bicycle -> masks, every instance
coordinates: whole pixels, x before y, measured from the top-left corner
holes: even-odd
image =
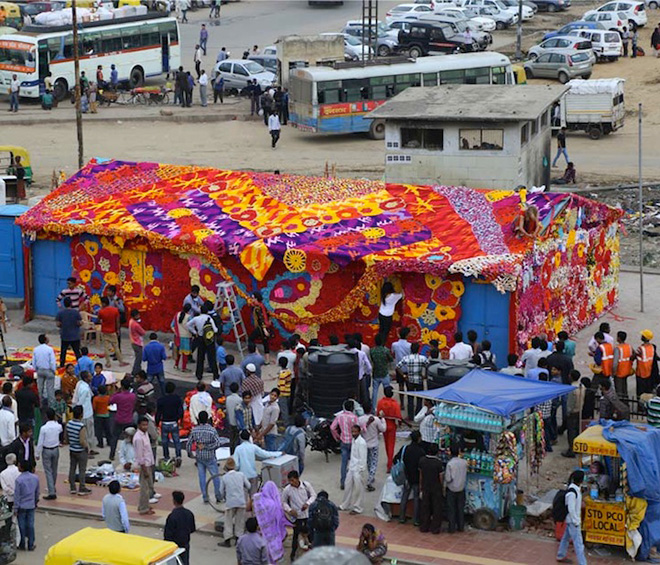
[[[215,510],[220,513],[224,513],[224,511],[221,507],[221,503],[215,500],[215,493],[213,487],[213,482],[217,477],[220,481],[224,473],[219,473],[212,476],[207,480],[205,487],[205,491],[207,495],[209,502],[210,506]],[[262,487],[264,482],[261,473],[257,476],[258,480],[257,485],[256,492],[260,491]]]

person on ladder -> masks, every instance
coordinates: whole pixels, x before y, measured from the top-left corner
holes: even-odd
[[[252,320],[254,328],[248,339],[253,342],[262,341],[264,349],[265,364],[270,364],[270,354],[269,341],[272,336],[272,327],[267,310],[263,302],[263,297],[260,291],[253,292],[253,300],[250,301],[252,312]]]

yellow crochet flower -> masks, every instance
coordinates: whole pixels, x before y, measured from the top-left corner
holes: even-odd
[[[112,285],[116,285],[118,282],[118,278],[116,273],[112,272],[108,272],[104,275],[104,279],[107,284]]]
[[[434,290],[438,288],[442,283],[443,282],[442,278],[439,277],[431,274],[425,274],[425,280],[426,284],[430,289]]]
[[[454,309],[450,307],[442,305],[438,305],[435,310],[435,314],[439,322],[447,321],[448,320],[452,320],[456,318],[456,313]]]
[[[461,281],[451,281],[452,289],[452,294],[457,297],[461,297],[464,293],[465,291],[465,287],[463,282]]]
[[[86,269],[79,271],[79,275],[82,282],[87,283],[91,278],[91,272]]]
[[[158,287],[154,286],[151,290],[152,294],[157,297],[158,296],[160,296],[161,292],[161,291],[160,287]]]
[[[288,270],[295,273],[304,272],[306,267],[306,252],[300,249],[292,248],[286,251],[283,258],[283,261]]]
[[[84,246],[86,250],[89,255],[93,256],[97,255],[97,254],[99,250],[99,246],[97,242],[93,241],[84,241]]]

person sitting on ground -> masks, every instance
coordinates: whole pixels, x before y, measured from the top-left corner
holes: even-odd
[[[136,431],[134,427],[127,427],[124,431],[122,440],[119,451],[119,456],[120,464],[117,468],[117,472],[129,472],[133,467],[135,460],[135,454],[132,440]]]
[[[573,162],[568,162],[567,166],[563,175],[561,178],[556,178],[551,180],[551,184],[563,185],[568,184],[576,184],[576,170]]]
[[[539,220],[539,209],[534,205],[528,205],[524,211],[518,217],[514,226],[514,232],[517,237],[522,238],[524,237],[535,238],[538,234],[542,227]]]
[[[362,528],[359,540],[357,546],[357,550],[366,556],[372,564],[379,564],[383,562],[383,558],[387,552],[387,544],[384,536],[381,532],[376,530],[372,524],[366,523]]]

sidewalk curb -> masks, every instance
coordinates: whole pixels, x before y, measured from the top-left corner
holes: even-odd
[[[125,117],[97,117],[87,120],[83,120],[83,125],[88,125],[94,123],[123,122],[124,123],[147,122],[197,123],[214,123],[230,121],[252,121],[250,114],[199,114],[183,115],[179,114],[169,115],[164,115],[160,114],[152,116],[132,116],[128,115]],[[47,120],[35,118],[0,121],[0,126],[27,126],[49,124],[71,124],[73,118],[55,118]]]

